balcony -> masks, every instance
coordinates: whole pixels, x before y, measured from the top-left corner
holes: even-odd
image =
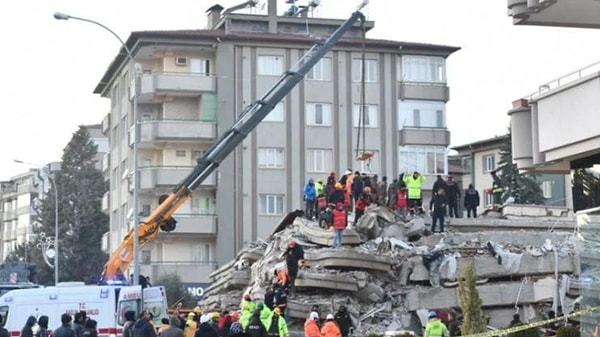
[[[217,216],[213,214],[179,214],[175,213],[174,217],[177,221],[177,225],[176,230],[171,233],[175,234],[198,234],[214,236],[217,235]]]
[[[140,145],[156,145],[157,142],[181,142],[185,141],[196,142],[205,142],[212,143],[216,137],[216,123],[212,122],[207,122],[195,120],[160,120],[156,121],[145,121],[140,123]],[[130,137],[131,141],[135,137]]]
[[[105,173],[106,173],[110,171],[110,153],[106,152],[108,153],[105,153],[102,159],[102,166],[101,164],[102,172]]]
[[[399,130],[398,139],[400,145],[427,145],[448,146],[450,143],[450,132],[445,128],[405,128]]]
[[[164,187],[171,187],[175,185],[179,182],[193,170],[192,166],[157,166],[153,167],[145,167],[140,169],[140,188],[145,189],[152,189]],[[217,181],[215,171],[202,182],[200,186],[206,188],[215,188]]]
[[[420,100],[441,101],[445,102],[449,101],[449,87],[444,83],[409,82],[398,82],[398,98],[402,100],[406,99],[413,100]]]
[[[193,97],[198,96],[206,92],[216,92],[216,77],[211,75],[184,73],[162,72],[155,72],[151,74],[145,74],[141,77],[138,101],[141,103],[151,103],[162,100],[166,96]],[[130,99],[133,99],[134,90],[130,90]]]
[[[561,27],[592,28],[600,28],[600,3],[591,0],[583,1],[561,0],[507,0],[507,5],[509,12],[509,16],[513,17],[513,24],[518,25],[552,26]]]
[[[102,123],[102,133],[107,136],[109,135],[107,134],[110,129],[110,113],[109,113],[103,118]]]
[[[158,280],[160,276],[174,273],[180,276],[184,282],[210,282],[209,277],[210,274],[217,269],[217,262],[199,262],[177,261],[150,261],[150,264],[140,264],[140,273],[143,275],[149,275],[154,280]]]

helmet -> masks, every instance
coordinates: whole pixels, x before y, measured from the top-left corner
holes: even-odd
[[[342,189],[343,187],[341,183],[340,182],[336,182],[338,183],[335,183],[335,188],[338,189]]]
[[[189,312],[188,314],[188,318],[192,318],[195,317],[195,313],[193,312]]]
[[[334,318],[333,314],[329,313],[331,314],[329,314],[326,316],[326,320],[333,320]]]
[[[319,178],[318,180],[317,178],[317,183],[323,183],[323,179]]]
[[[319,318],[319,314],[316,312],[311,312],[309,316],[309,319],[314,320],[318,320]]]
[[[437,317],[437,313],[434,311],[430,311],[428,315],[429,318],[435,318]]]
[[[364,187],[364,191],[365,193],[369,193],[371,192],[371,188],[369,186],[365,186],[367,187]]]
[[[212,312],[210,315],[212,319],[217,319],[221,317],[219,316],[221,316],[219,312]]]
[[[288,246],[293,248],[294,246],[295,248],[296,243],[297,242],[293,239],[291,239],[288,244]]]
[[[273,311],[274,314],[280,315],[281,313],[281,309],[278,307],[276,307]]]

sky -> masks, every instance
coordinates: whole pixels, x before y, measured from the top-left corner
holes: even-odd
[[[91,93],[121,47],[119,41],[100,27],[80,21],[58,21],[53,18],[54,11],[102,22],[124,40],[134,31],[190,29],[204,29],[206,22],[206,10],[217,2],[226,8],[244,1],[242,0],[19,0],[15,1],[1,1],[0,39],[2,47],[0,54],[1,77],[0,136],[0,182],[30,169],[27,165],[14,163],[15,159],[41,165],[60,160],[63,150],[79,125],[99,124],[109,111],[109,100]],[[364,12],[376,24],[367,37],[456,46],[462,48],[447,59],[447,78],[450,89],[450,100],[447,105],[447,122],[451,135],[451,147],[505,134],[509,123],[507,115],[512,101],[536,91],[539,86],[556,78],[600,60],[600,30],[525,26],[514,26],[507,14],[506,0],[372,0]],[[323,17],[348,18],[361,0],[322,0],[315,14]],[[284,0],[279,0],[279,12],[284,11]]]

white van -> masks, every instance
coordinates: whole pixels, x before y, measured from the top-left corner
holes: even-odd
[[[88,317],[97,321],[97,329],[100,336],[107,337],[120,336],[122,332],[122,327],[125,322],[124,315],[126,311],[132,310],[139,314],[142,299],[140,286],[105,286],[83,285],[77,284],[60,284],[56,287],[22,289],[10,291],[0,297],[0,310],[5,326],[11,337],[18,336],[29,316],[39,317],[45,315],[49,317],[48,329],[53,330],[61,325],[61,314],[67,313],[73,316],[80,311],[86,311]],[[155,326],[160,326],[162,318],[168,317],[166,296],[165,289],[161,286],[147,288],[143,289],[143,310],[147,310],[152,313]]]

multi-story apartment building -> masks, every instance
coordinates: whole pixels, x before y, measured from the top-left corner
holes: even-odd
[[[174,232],[163,234],[141,250],[141,271],[154,278],[168,271],[177,271],[185,282],[204,282],[216,264],[228,262],[245,243],[269,236],[282,214],[302,207],[303,187],[309,177],[324,178],[332,171],[360,170],[395,177],[400,172],[417,170],[431,178],[447,172],[447,147],[451,139],[446,124],[445,103],[450,99],[446,78],[446,58],[459,48],[447,46],[372,39],[367,39],[362,50],[362,32],[358,23],[306,77],[268,116],[195,192],[192,200],[183,205],[174,216],[180,222]],[[244,107],[257,99],[315,43],[338,27],[344,20],[277,16],[276,0],[269,0],[268,15],[231,13],[216,5],[208,10],[208,30],[133,32],[126,42],[143,73],[139,81],[140,141],[139,145],[140,207],[145,215],[158,205],[158,198],[190,172],[196,160],[235,120]],[[110,213],[111,232],[107,234],[105,249],[112,251],[131,227],[132,191],[132,117],[131,99],[135,93],[130,63],[120,52],[94,91],[111,100],[111,109],[103,123],[103,130],[110,140],[110,154],[104,169],[110,180],[110,191],[106,196],[106,211]],[[361,98],[361,72],[363,51],[365,55],[365,149],[375,153],[370,165],[355,160]],[[375,23],[367,21],[364,29],[370,30]]]
[[[458,146],[451,148],[458,152],[457,157],[461,158],[462,165],[464,170],[462,176],[462,188],[467,189],[469,184],[473,184],[475,188],[479,191],[481,202],[477,211],[479,215],[487,208],[493,206],[493,195],[491,191],[493,180],[491,172],[500,169],[499,164],[501,158],[500,151],[502,147],[507,141],[508,135],[503,135]],[[536,178],[539,183],[545,198],[545,205],[563,206],[572,208],[572,198],[570,188],[570,176],[563,174],[550,174],[546,173],[537,175]]]

